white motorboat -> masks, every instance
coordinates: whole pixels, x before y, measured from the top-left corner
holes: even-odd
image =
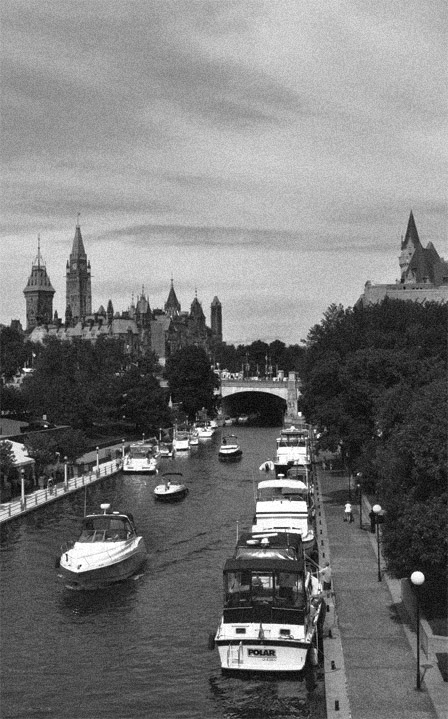
[[[173,437],[173,450],[175,454],[180,452],[182,453],[190,451],[190,432],[188,428],[179,428],[175,427]]]
[[[142,441],[131,443],[128,454],[124,458],[122,469],[124,473],[139,474],[137,473],[153,474],[157,473],[160,460],[160,454],[157,441]]]
[[[155,499],[165,502],[170,502],[177,501],[184,498],[188,494],[189,490],[187,486],[181,481],[183,478],[181,473],[177,472],[170,473],[165,473],[162,475],[163,483],[156,486],[154,492]]]
[[[276,453],[274,461],[274,467],[276,475],[282,474],[286,476],[288,469],[295,465],[311,467],[311,461],[308,430],[304,427],[297,427],[293,425],[291,426],[282,428],[280,435],[276,441]]]
[[[190,446],[197,446],[199,443],[199,434],[196,428],[194,426],[190,431]]]
[[[212,642],[218,649],[223,672],[277,672],[293,674],[303,672],[317,664],[317,649],[323,621],[321,586],[317,577],[312,575],[306,564],[301,541],[299,534],[277,533],[247,533],[239,538],[233,557],[226,561],[224,568],[224,605],[222,619]]]
[[[147,551],[143,538],[138,535],[131,513],[110,512],[110,504],[101,504],[102,513],[88,515],[83,518],[81,534],[76,542],[64,550],[56,565],[58,576],[68,588],[82,590],[101,588],[123,580],[136,573],[143,565],[147,557]]]
[[[208,439],[214,436],[216,429],[211,426],[209,422],[198,422],[194,425],[198,434],[198,439]]]
[[[240,459],[242,456],[242,450],[238,442],[238,439],[236,435],[226,435],[222,437],[221,444],[219,449],[218,456],[220,460],[231,460]]]
[[[255,513],[252,529],[253,532],[258,531],[287,532],[300,534],[304,550],[309,557],[316,553],[316,541],[313,518],[313,509],[307,484],[296,479],[279,477],[270,480],[265,480],[258,483]]]

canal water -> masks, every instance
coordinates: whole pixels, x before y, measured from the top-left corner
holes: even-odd
[[[244,452],[239,463],[222,463],[217,459],[221,428],[211,440],[205,440],[187,457],[162,460],[161,471],[181,471],[190,491],[185,501],[167,506],[153,501],[153,489],[161,477],[118,474],[88,488],[86,498],[87,511],[98,511],[101,502],[110,502],[113,509],[132,512],[140,533],[144,536],[149,555],[143,574],[106,590],[85,593],[67,590],[58,581],[54,563],[63,543],[78,537],[85,499],[83,490],[1,527],[0,621],[1,625],[1,719],[135,719],[142,718],[215,719],[280,719],[294,717],[323,719],[326,715],[322,671],[318,676],[317,688],[310,694],[304,682],[273,679],[246,679],[222,676],[217,651],[208,650],[208,636],[218,626],[222,605],[222,566],[235,545],[237,529],[249,528],[254,511],[254,488],[260,479],[259,464],[272,456],[278,429],[238,427],[238,436]]]

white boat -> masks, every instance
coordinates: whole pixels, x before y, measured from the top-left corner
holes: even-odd
[[[249,415],[245,414],[241,414],[243,415],[239,415],[237,419],[237,423],[240,425],[244,425],[248,423],[249,421]]]
[[[316,541],[313,518],[313,508],[308,487],[305,483],[296,479],[278,477],[270,480],[265,480],[258,483],[255,513],[252,531],[290,532],[301,535],[303,549],[309,557],[316,552]]]
[[[170,502],[177,501],[184,498],[188,494],[189,490],[187,486],[182,481],[182,474],[178,472],[173,472],[171,473],[165,473],[162,475],[163,483],[156,486],[154,492],[155,499],[165,502]]]
[[[242,456],[242,450],[238,442],[238,439],[236,435],[226,435],[222,437],[221,443],[218,454],[219,459],[224,460],[229,460],[240,459]]]
[[[190,431],[190,446],[197,446],[199,443],[199,434],[196,428],[194,426]]]
[[[174,430],[173,439],[173,451],[175,454],[180,452],[182,453],[190,451],[190,432],[188,428],[182,429],[176,427]]]
[[[153,441],[142,441],[131,443],[128,454],[125,456],[122,469],[126,473],[138,474],[137,473],[153,474],[157,473],[159,462],[160,464],[160,453],[158,449],[158,445],[156,440]]]
[[[124,580],[137,572],[143,565],[147,557],[147,551],[143,538],[138,535],[131,513],[110,512],[110,504],[101,504],[102,513],[88,515],[83,518],[81,534],[78,539],[70,548],[66,548],[57,562],[58,576],[67,587],[73,589],[97,589]]]
[[[173,456],[173,450],[172,443],[164,442],[159,442],[158,449],[159,447],[160,458],[169,458]]]
[[[198,439],[208,439],[214,436],[216,430],[211,426],[209,422],[198,422],[194,425],[198,434]]]
[[[233,557],[226,561],[224,568],[224,605],[222,619],[212,642],[218,648],[222,672],[277,672],[295,674],[317,665],[317,650],[323,619],[321,587],[317,577],[312,575],[306,564],[299,534],[277,533],[247,533],[239,538]]]
[[[297,427],[293,425],[291,426],[282,428],[280,435],[276,441],[276,453],[274,461],[274,467],[276,475],[282,474],[286,476],[288,469],[295,465],[311,467],[311,461],[308,430],[304,427]]]

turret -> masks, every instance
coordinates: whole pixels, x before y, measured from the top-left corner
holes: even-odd
[[[44,324],[51,323],[53,318],[53,298],[55,291],[51,284],[40,250],[40,236],[38,236],[38,253],[32,265],[31,273],[24,291],[26,302],[26,308],[27,330],[31,330],[35,327]]]

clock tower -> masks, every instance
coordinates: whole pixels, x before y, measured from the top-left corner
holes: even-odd
[[[79,221],[79,214],[78,217],[72,249],[69,259],[66,266],[66,316],[71,316],[72,325],[75,325],[79,321],[92,314],[91,276],[91,268],[84,248]],[[68,308],[71,310],[67,313]]]

